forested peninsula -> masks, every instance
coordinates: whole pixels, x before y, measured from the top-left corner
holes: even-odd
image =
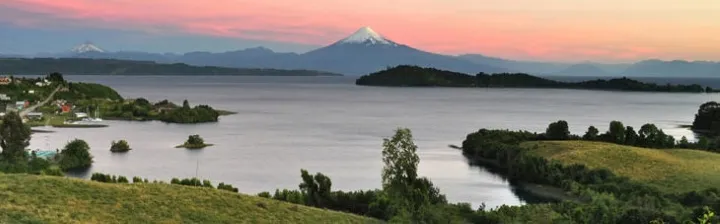
[[[0,74],[19,75],[48,74],[54,72],[73,75],[217,75],[240,76],[341,76],[343,75],[332,73],[319,71],[305,70],[289,70],[257,68],[232,68],[208,66],[194,66],[182,63],[164,64],[147,61],[138,61],[107,59],[63,58],[34,58],[30,59],[22,58],[4,58],[0,60]]]
[[[646,83],[624,77],[606,80],[602,79],[578,82],[562,82],[521,73],[503,73],[493,74],[479,73],[474,75],[431,68],[426,68],[415,66],[400,65],[363,76],[356,80],[356,85],[367,86],[412,87],[465,87],[488,88],[547,88],[570,89],[605,90],[626,91],[667,92],[689,92],[693,93],[710,92],[716,92],[710,87],[705,87],[697,84],[689,85],[673,85],[669,84],[661,85],[653,83]]]

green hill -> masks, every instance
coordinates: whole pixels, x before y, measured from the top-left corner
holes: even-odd
[[[314,208],[263,198],[214,189],[164,184],[109,184],[69,178],[27,175],[8,175],[0,174],[0,223],[378,223],[378,221],[359,216]]]
[[[678,193],[705,189],[720,186],[720,154],[705,151],[682,149],[670,149],[664,150],[643,148],[600,142],[576,141],[540,141],[541,142],[524,142],[521,146],[532,149],[531,153],[550,159],[559,161],[565,164],[583,164],[590,168],[605,168],[618,175],[627,177],[633,180],[649,184],[655,186],[659,189],[669,193]]]

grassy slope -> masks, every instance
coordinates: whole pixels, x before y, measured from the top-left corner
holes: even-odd
[[[213,189],[163,184],[109,184],[76,179],[25,175],[0,175],[0,223],[372,223],[377,221],[358,216],[291,204],[273,200]]]
[[[625,146],[601,142],[571,141],[545,141],[541,142],[525,142],[522,146],[531,148],[538,147],[532,152],[544,157],[560,161],[566,164],[583,164],[592,168],[606,168],[618,175],[629,177],[630,179],[651,184],[666,192],[685,192],[693,190],[700,190],[720,186],[720,154],[695,150],[680,149],[662,150]]]

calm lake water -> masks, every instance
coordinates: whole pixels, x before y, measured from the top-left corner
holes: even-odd
[[[118,76],[67,76],[70,81],[94,82],[111,86],[127,98],[144,97],[152,101],[167,99],[180,103],[185,98],[192,104],[208,104],[216,108],[239,112],[235,115],[221,117],[219,124],[181,125],[153,122],[134,122],[108,121],[110,127],[98,129],[53,129],[56,133],[37,133],[32,136],[31,148],[53,149],[61,147],[71,139],[78,138],[88,141],[95,161],[90,171],[169,181],[173,177],[198,177],[214,181],[231,183],[247,194],[283,188],[297,189],[300,179],[300,169],[324,173],[332,178],[334,189],[350,190],[379,188],[381,184],[381,150],[382,138],[391,136],[397,127],[409,127],[413,132],[420,156],[420,174],[429,177],[452,202],[469,202],[476,206],[483,202],[492,207],[504,204],[516,205],[522,203],[503,179],[478,168],[469,166],[460,151],[448,148],[449,144],[460,144],[467,134],[482,128],[520,129],[543,132],[548,123],[561,119],[568,120],[573,133],[582,134],[590,124],[605,132],[610,120],[619,120],[638,129],[643,123],[654,123],[676,137],[692,136],[692,132],[676,127],[681,124],[690,124],[699,105],[709,100],[716,100],[720,94],[646,93],[571,90],[529,89],[406,88],[356,87],[353,79],[340,77],[223,77],[219,76],[171,77],[149,76],[138,77]],[[190,134],[199,134],[215,146],[196,151],[172,148],[184,141]],[[134,150],[125,154],[113,154],[108,151],[112,140],[127,139]]]

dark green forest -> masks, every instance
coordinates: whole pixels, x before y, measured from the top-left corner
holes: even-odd
[[[342,75],[327,72],[304,70],[288,70],[256,68],[231,68],[207,66],[193,66],[181,63],[169,64],[164,64],[146,61],[132,61],[126,60],[104,59],[64,58],[35,58],[31,59],[17,58],[4,58],[0,60],[0,74],[17,75],[30,75],[47,74],[56,72],[73,75],[226,75],[249,76],[340,76]]]
[[[633,91],[664,92],[714,92],[712,88],[699,85],[674,85],[668,84],[662,85],[651,83],[646,83],[624,77],[606,80],[601,79],[579,82],[562,82],[521,73],[503,73],[493,74],[479,73],[473,76],[467,74],[430,68],[426,68],[414,66],[401,65],[367,75],[363,76],[356,80],[356,85],[371,86],[395,86],[418,87],[467,87],[490,88],[552,88],[575,89],[602,90]]]

